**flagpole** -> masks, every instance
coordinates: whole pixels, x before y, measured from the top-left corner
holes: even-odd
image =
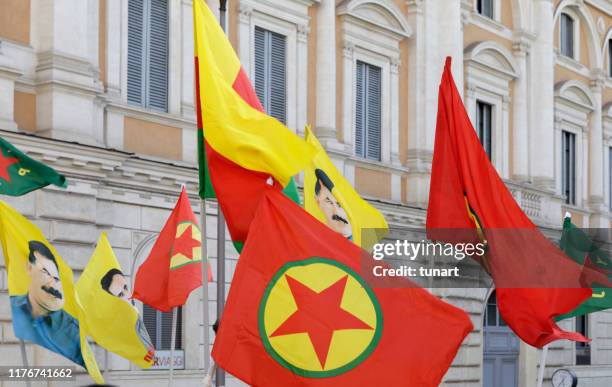
[[[172,387],[173,385],[174,358],[174,353],[176,337],[177,314],[177,308],[173,306],[172,311],[172,325],[171,338],[170,361],[170,367],[169,372],[168,387]]]
[[[218,201],[217,235],[217,318],[220,322],[223,313],[225,298],[225,219]],[[219,17],[222,30],[226,33],[226,22],[227,0],[220,0],[219,5]],[[225,376],[224,372],[220,367],[216,367],[216,379],[215,384],[217,387],[225,385]]]
[[[20,339],[20,347],[22,359],[23,366],[26,368],[28,368],[28,362],[26,349],[24,340]],[[27,387],[31,387],[31,383],[29,379],[26,379],[26,383]]]
[[[209,299],[208,290],[208,264],[207,240],[206,213],[206,203],[205,199],[200,199],[200,214],[201,236],[201,247],[202,269],[202,297],[203,319],[203,324],[204,334],[203,338],[204,342],[203,348],[204,366],[205,374],[210,366],[210,355],[209,350],[210,346],[209,329],[210,323],[208,303]]]
[[[538,378],[537,387],[542,387],[543,385],[544,374],[545,368],[546,359],[548,350],[548,345],[545,345],[542,350],[540,360]]]

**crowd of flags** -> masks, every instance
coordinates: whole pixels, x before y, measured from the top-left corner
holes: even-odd
[[[251,84],[227,38],[203,0],[193,0],[200,188],[201,199],[216,198],[224,214],[231,237],[240,255],[212,353],[217,365],[248,384],[262,386],[385,385],[438,386],[473,324],[466,312],[437,298],[405,279],[389,279],[384,286],[373,287],[363,278],[373,264],[366,250],[389,230],[383,215],[361,198],[334,165],[308,126],[303,140],[264,112]],[[487,158],[470,121],[453,80],[448,58],[442,75],[427,218],[428,238],[453,243],[472,241],[486,243],[487,253],[478,260],[494,280],[501,317],[525,343],[540,348],[557,339],[588,341],[587,337],[558,328],[558,320],[610,308],[609,255],[565,217],[560,249],[547,240],[521,210]],[[15,336],[54,351],[86,369],[97,384],[104,381],[88,343],[93,342],[145,369],[153,365],[155,349],[132,298],[165,313],[184,304],[192,291],[202,285],[202,265],[209,265],[200,247],[204,238],[184,187],[149,256],[135,274],[133,290],[127,274],[118,261],[104,232],[76,284],[70,267],[31,221],[0,200],[0,236],[7,272]],[[66,178],[0,138],[0,194],[19,196],[51,184],[66,188]],[[302,207],[293,177],[303,171],[304,203]],[[372,235],[362,235],[364,229],[375,230]]]

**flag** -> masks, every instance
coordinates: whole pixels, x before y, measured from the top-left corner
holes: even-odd
[[[167,313],[174,307],[184,304],[191,291],[202,285],[201,263],[201,234],[198,222],[192,209],[184,186],[174,209],[160,233],[148,257],[138,270],[135,279],[133,297],[154,308]],[[211,274],[209,266],[209,279]]]
[[[569,312],[591,295],[591,289],[581,288],[581,267],[569,259],[555,246],[545,238],[519,207],[488,159],[471,124],[453,80],[449,56],[446,63],[439,90],[437,123],[426,226],[428,237],[434,240],[456,241],[461,238],[486,243],[486,254],[478,259],[492,277],[497,289],[498,306],[503,319],[522,340],[535,347],[541,347],[557,339],[584,341],[588,340],[578,333],[562,331],[553,320],[556,316]],[[591,271],[587,278],[602,278]],[[463,230],[476,230],[469,237]]]
[[[314,150],[277,120],[265,114],[255,92],[230,43],[204,0],[195,0],[193,8],[194,16],[196,94],[198,127],[199,131],[200,191],[201,197],[217,197],[225,218],[234,244],[239,248],[246,239],[251,221],[263,192],[269,189],[281,190],[289,184],[293,175],[297,174],[313,156]]]
[[[473,326],[465,312],[442,301],[404,279],[375,289],[363,278],[377,263],[364,251],[314,218],[279,192],[270,190],[264,195],[236,269],[212,354],[220,367],[250,385],[263,386],[437,386],[450,365],[462,341]]]
[[[8,287],[15,335],[20,339],[34,343],[60,355],[87,369],[91,377],[98,383],[104,382],[88,343],[80,341],[80,323],[83,317],[74,288],[73,273],[69,266],[63,261],[38,228],[6,203],[0,200],[0,239],[8,275]]]
[[[362,199],[350,184],[335,167],[309,126],[305,127],[305,140],[315,148],[318,152],[304,171],[304,207],[309,213],[332,229],[348,238],[358,245],[367,249],[380,240],[388,230],[388,226],[383,215],[379,211]]]
[[[138,311],[130,302],[131,294],[128,280],[119,264],[105,233],[101,234],[96,248],[91,258],[76,284],[76,289],[84,314],[84,318],[81,322],[81,340],[84,341],[86,336],[90,336],[102,347],[125,358],[142,368],[149,368],[153,363],[153,358],[155,350],[143,321],[140,316]]]
[[[584,231],[578,228],[572,223],[569,212],[564,219],[562,236],[560,242],[561,249],[571,258],[578,263],[601,271],[609,276],[612,272],[612,265],[609,254],[588,237]],[[596,287],[592,287],[592,296],[585,301],[572,311],[555,319],[558,321],[568,318],[578,316],[612,308],[612,289],[605,287]]]
[[[31,158],[4,139],[0,137],[0,194],[12,196],[20,196],[51,184],[64,188],[68,186],[65,177],[46,165]]]

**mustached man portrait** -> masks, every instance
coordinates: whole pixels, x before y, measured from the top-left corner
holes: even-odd
[[[43,243],[39,241],[28,241],[29,251],[27,266],[27,272],[30,282],[27,294],[10,296],[16,337],[30,341],[62,355],[85,368],[81,352],[78,321],[68,313],[63,310],[65,299],[57,261],[50,249]]]
[[[325,172],[321,169],[316,169],[315,172],[316,179],[315,190],[316,203],[323,213],[325,217],[326,223],[330,228],[346,237],[350,240],[352,240],[352,228],[345,211],[333,193],[334,184]]]

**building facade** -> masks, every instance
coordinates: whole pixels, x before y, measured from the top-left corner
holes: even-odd
[[[424,227],[436,121],[438,85],[446,55],[453,56],[453,73],[469,113],[488,156],[524,211],[552,238],[558,238],[564,212],[570,211],[577,226],[609,229],[612,218],[612,0],[228,0],[227,33],[266,110],[301,136],[309,123],[335,163],[357,190],[383,212],[393,230]],[[100,232],[106,230],[122,266],[132,277],[154,242],[177,197],[181,185],[185,183],[197,211],[197,150],[194,95],[192,0],[4,0],[0,2],[0,136],[66,175],[70,183],[66,190],[51,187],[7,201],[37,224],[77,274],[84,268]],[[467,311],[475,324],[443,382],[450,386],[535,386],[539,353],[514,337],[497,314],[493,289],[433,289],[437,295]],[[581,330],[594,340],[587,347],[564,341],[551,345],[545,377],[561,366],[574,369],[584,386],[612,386],[612,313],[600,312],[584,318],[562,321],[563,328]],[[195,291],[179,315],[177,384],[198,386],[203,375],[203,306],[215,317],[216,287],[210,284],[211,300],[203,305],[201,292]],[[167,370],[139,370],[123,359],[96,348],[99,362],[111,382],[121,385],[165,385]],[[5,268],[0,273],[0,365],[21,365],[20,346],[12,331]],[[143,308],[146,322],[159,349],[170,349],[168,316]],[[206,202],[207,236],[213,273],[216,267],[216,202]],[[64,360],[38,347],[26,346],[31,365],[67,364]],[[238,257],[227,241],[227,289]],[[218,0],[206,0],[218,15]],[[228,385],[240,385],[228,377]]]

